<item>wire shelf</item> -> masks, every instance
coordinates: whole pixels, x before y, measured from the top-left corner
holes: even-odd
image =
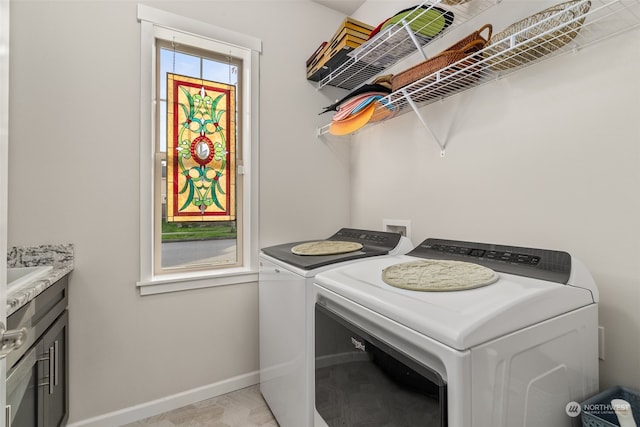
[[[587,13],[552,27],[547,26],[556,15],[519,30],[498,43],[491,43],[476,53],[391,93],[381,100],[377,110],[389,109],[394,112],[388,120],[414,110],[421,119],[418,108],[493,81],[524,68],[560,55],[577,50],[640,26],[640,0],[618,0],[598,2],[591,0],[591,6]],[[318,129],[318,136],[329,132],[329,124]],[[590,0],[584,0],[573,7],[579,7]]]
[[[434,40],[438,39],[451,30],[496,4],[495,0],[474,0],[467,3],[456,5],[446,5],[440,0],[433,2],[425,0],[413,9],[410,20],[401,21],[388,27],[360,46],[349,53],[347,60],[318,82],[318,90],[328,85],[350,90],[359,86],[405,57],[420,50],[426,45]],[[453,17],[453,21],[440,33],[433,37],[422,35],[422,30],[434,24],[434,21],[425,21],[423,17],[435,8],[450,13]]]

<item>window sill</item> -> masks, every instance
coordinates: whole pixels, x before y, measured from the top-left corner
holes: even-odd
[[[258,282],[258,271],[240,268],[227,270],[223,273],[214,273],[210,272],[202,273],[180,274],[157,276],[148,281],[139,281],[136,285],[139,289],[141,296],[205,288],[255,282]]]

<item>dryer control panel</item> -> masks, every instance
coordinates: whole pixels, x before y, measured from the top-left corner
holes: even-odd
[[[464,261],[479,264],[500,272],[535,278],[564,284],[568,283],[571,271],[571,256],[566,252],[561,251],[481,243],[428,238],[407,255],[430,259],[440,259]]]

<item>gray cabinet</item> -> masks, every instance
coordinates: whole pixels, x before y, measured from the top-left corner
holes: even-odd
[[[42,347],[42,363],[40,367],[42,371],[40,385],[45,387],[40,390],[42,396],[42,427],[57,427],[65,424],[68,412],[68,359],[67,355],[68,331],[68,313],[66,309],[45,334],[41,341]]]
[[[27,339],[24,345],[8,355],[7,398],[8,410],[10,414],[8,426],[17,427],[55,427],[64,426],[68,417],[68,322],[67,300],[68,284],[66,276],[6,319],[10,329],[26,327],[28,331]]]

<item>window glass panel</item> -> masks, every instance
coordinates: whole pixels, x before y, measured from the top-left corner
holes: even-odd
[[[177,74],[188,76],[201,77],[201,58],[196,56],[178,52],[175,52],[175,65],[172,71]]]
[[[158,120],[159,126],[157,139],[160,158],[161,177],[158,186],[161,217],[157,231],[160,243],[156,258],[157,272],[169,272],[178,269],[193,269],[232,266],[242,264],[237,240],[241,219],[237,217],[236,194],[239,188],[236,173],[236,154],[238,60],[230,58],[226,61],[220,61],[190,53],[180,52],[172,47],[161,47],[159,51]],[[216,112],[209,109],[212,105],[221,107]]]
[[[237,79],[238,71],[236,65],[205,59],[203,62],[203,78],[208,80],[235,85],[238,83]]]

